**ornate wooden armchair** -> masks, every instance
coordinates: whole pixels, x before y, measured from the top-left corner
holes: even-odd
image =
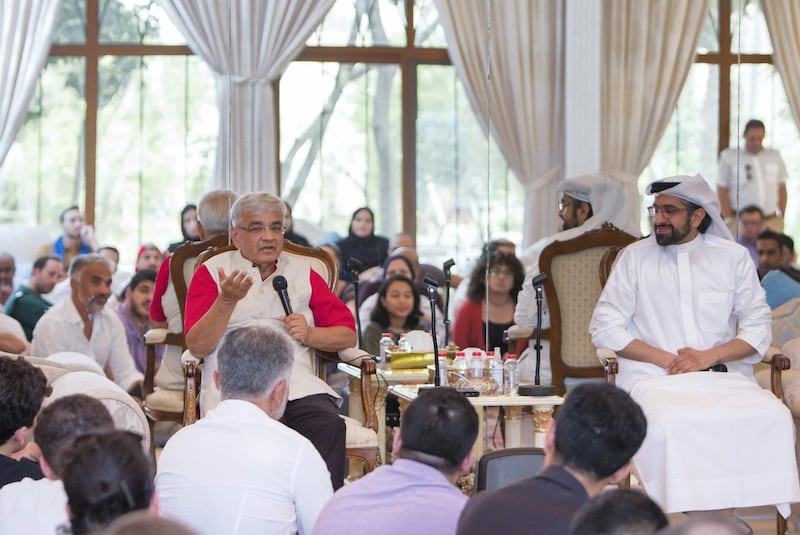
[[[343,416],[346,426],[346,458],[362,465],[364,473],[370,472],[381,462],[378,446],[378,420],[375,407],[375,396],[373,386],[373,379],[376,373],[376,364],[365,351],[353,348],[334,353],[316,350],[315,371],[320,378],[326,380],[326,362],[343,362],[359,367],[361,371],[361,390],[360,395],[364,418],[363,422]],[[282,253],[306,258],[312,268],[325,279],[331,291],[335,288],[338,278],[338,266],[334,259],[322,249],[301,246],[285,240]],[[200,361],[186,351],[183,358],[187,384],[184,403],[188,407],[195,407],[196,403],[198,382],[191,380]],[[217,254],[236,248],[232,245],[207,248],[197,259],[197,266]],[[192,416],[186,423],[193,423],[196,419],[196,412],[192,410]],[[187,387],[191,383],[193,388]]]
[[[175,249],[170,259],[170,280],[166,298],[175,299],[180,311],[180,330],[174,328],[172,332],[163,328],[152,329],[144,335],[147,348],[147,356],[144,381],[143,380],[144,409],[151,427],[158,421],[172,421],[185,425],[189,420],[194,418],[194,405],[184,405],[184,389],[195,390],[195,370],[193,369],[188,373],[184,369],[184,377],[191,378],[180,390],[169,390],[155,387],[155,346],[163,344],[170,346],[164,358],[174,358],[172,352],[179,354],[186,350],[183,332],[183,322],[187,289],[193,275],[198,256],[208,249],[228,245],[228,236],[218,236],[204,241],[187,243]]]
[[[564,378],[569,377],[580,378],[603,377],[603,369],[597,362],[588,329],[592,314],[601,291],[600,277],[602,256],[611,248],[625,246],[637,239],[607,223],[599,229],[587,232],[573,239],[553,242],[543,249],[539,259],[539,271],[547,275],[544,290],[550,317],[550,328],[542,330],[541,339],[550,341],[550,361],[552,373],[552,382],[560,396],[565,393]],[[514,327],[508,330],[509,339],[531,338],[536,334],[532,327],[523,328]]]

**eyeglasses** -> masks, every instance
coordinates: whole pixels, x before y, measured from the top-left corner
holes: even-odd
[[[285,230],[284,224],[276,223],[267,227],[263,225],[257,224],[252,225],[245,227],[239,226],[235,227],[240,230],[249,234],[258,235],[262,234],[267,231],[274,235],[282,235]]]
[[[752,165],[748,164],[745,165],[746,178],[748,181],[752,180]]]
[[[489,274],[495,276],[513,277],[513,273],[511,270],[505,269],[496,268],[492,268],[489,270]]]
[[[570,203],[563,200],[563,199],[558,201],[558,208],[559,212],[563,211],[566,207],[574,206],[574,203]]]
[[[648,214],[652,217],[660,213],[664,215],[665,217],[670,218],[680,212],[689,210],[683,206],[683,208],[671,205],[660,206],[654,205],[648,206]]]

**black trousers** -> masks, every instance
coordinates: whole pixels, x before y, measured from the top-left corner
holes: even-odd
[[[340,417],[336,403],[334,398],[326,394],[316,394],[288,402],[281,421],[308,439],[316,448],[325,462],[330,473],[332,484],[334,491],[343,486],[345,474],[345,467],[346,433],[344,420]]]

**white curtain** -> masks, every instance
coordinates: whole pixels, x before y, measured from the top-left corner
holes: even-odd
[[[800,131],[800,71],[797,67],[800,63],[800,2],[783,0],[761,0],[761,5],[766,21],[774,51],[773,56],[776,67],[781,76],[795,123]]]
[[[656,148],[673,113],[696,52],[710,0],[604,0],[602,28],[601,169],[623,187],[629,206],[631,224],[638,227],[640,199],[637,181]]]
[[[0,0],[0,81],[0,165],[2,163],[13,143],[24,120],[39,77],[47,58],[53,34],[60,10],[61,0]]]
[[[220,124],[214,186],[231,188],[240,193],[255,191],[278,192],[276,140],[278,135],[272,82],[278,79],[290,61],[300,52],[308,38],[330,8],[335,0],[159,0],[169,17],[181,32],[194,52],[204,59],[217,74]]]
[[[555,188],[560,180],[563,166],[563,58],[564,54],[563,31],[564,25],[563,2],[559,0],[436,0],[447,38],[449,54],[465,88],[471,104],[484,128],[489,124],[491,133],[525,191],[524,210],[523,247],[556,231],[555,207],[557,198]],[[491,63],[491,77],[486,78]]]

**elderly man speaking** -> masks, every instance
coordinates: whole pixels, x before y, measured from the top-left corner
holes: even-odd
[[[747,249],[735,243],[721,217],[718,199],[701,175],[669,177],[649,184],[646,193],[656,195],[650,211],[654,217],[654,234],[625,248],[620,255],[593,314],[590,330],[595,346],[612,348],[620,356],[618,383],[642,406],[648,421],[647,438],[633,461],[646,491],[669,513],[717,510],[776,504],[784,518],[790,513],[788,503],[800,500],[800,490],[794,450],[794,428],[789,410],[769,391],[761,389],[753,379],[752,365],[760,360],[771,340],[771,314]]]

